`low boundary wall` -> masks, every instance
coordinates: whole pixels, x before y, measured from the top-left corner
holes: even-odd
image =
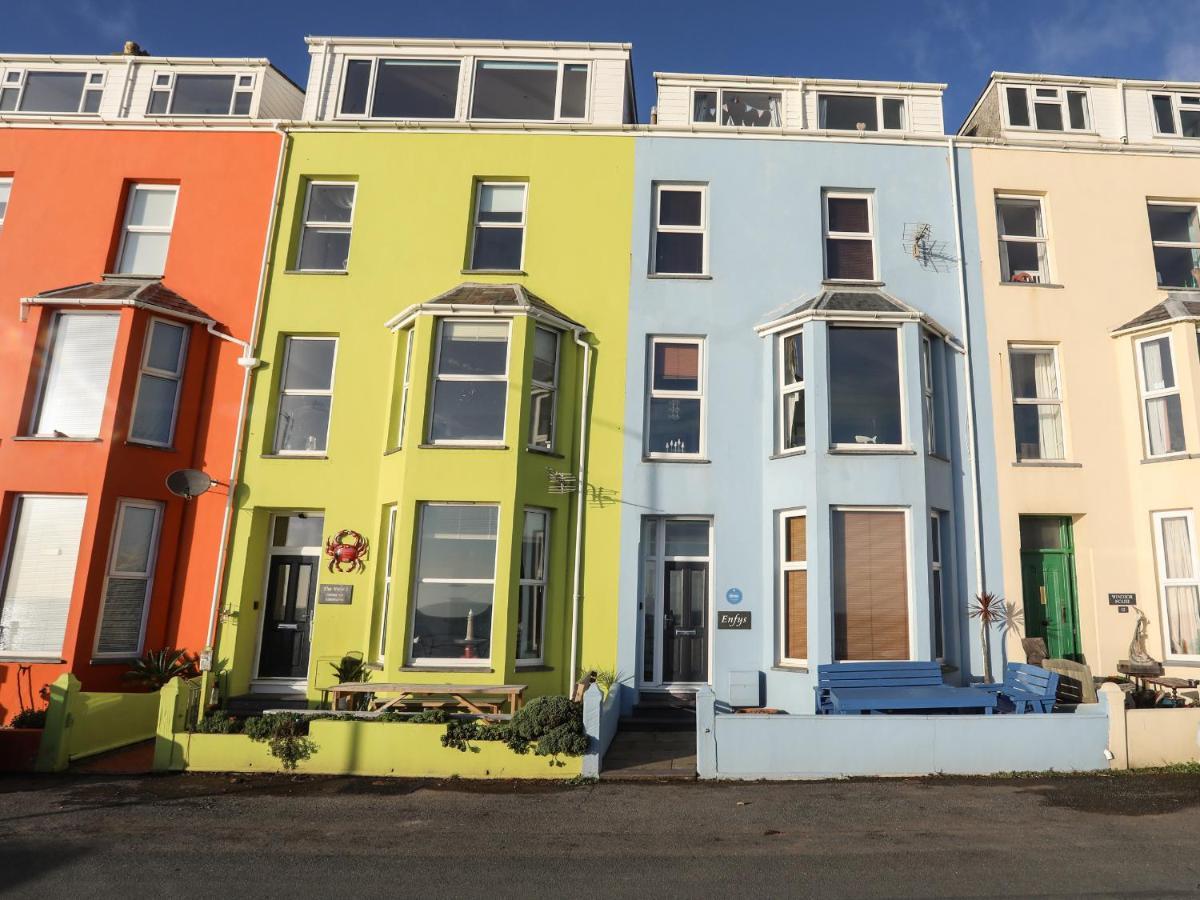
[[[106,693],[81,691],[78,678],[68,673],[61,676],[51,686],[45,726],[39,748],[36,769],[45,772],[64,771],[72,761],[132,744],[155,737],[160,700],[158,692],[142,693]]]
[[[589,778],[598,778],[602,767],[603,759],[618,729],[621,707],[621,692],[623,688],[620,683],[613,683],[606,698],[599,687],[594,684],[589,687],[584,696],[584,724],[589,740],[589,749],[583,760],[582,776]]]

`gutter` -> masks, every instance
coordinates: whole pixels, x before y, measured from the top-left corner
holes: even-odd
[[[579,624],[582,600],[581,586],[584,524],[586,504],[586,461],[589,415],[589,394],[592,347],[588,342],[582,339],[580,331],[575,330],[574,341],[584,351],[580,411],[580,426],[576,489],[576,521],[571,624],[571,646],[568,690],[577,677],[579,649]]]
[[[260,362],[253,355],[253,349],[256,345],[265,295],[268,268],[271,262],[275,228],[282,197],[280,190],[289,137],[282,128],[276,128],[280,138],[280,145],[274,185],[261,262],[259,283],[252,318],[249,342],[242,342],[217,332],[210,326],[208,332],[221,339],[231,341],[243,346],[244,356],[238,359],[238,364],[243,367],[243,383],[237,417],[225,508],[223,516],[213,587],[212,602],[205,645],[206,649],[215,650],[222,585],[227,557],[233,510],[247,422],[248,401],[253,370]]]
[[[977,415],[975,407],[975,381],[971,351],[970,326],[968,307],[968,297],[961,210],[961,196],[957,173],[957,149],[955,136],[947,136],[949,155],[951,188],[958,273],[960,308],[964,338],[961,350],[967,382],[966,400],[968,427],[968,452],[970,457],[971,473],[972,510],[975,544],[975,576],[980,592],[986,591],[986,569],[984,561],[980,503],[981,481],[978,453]]]

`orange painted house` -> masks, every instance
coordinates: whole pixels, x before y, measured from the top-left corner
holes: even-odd
[[[303,93],[263,59],[197,60],[139,55],[135,45],[125,54],[91,57],[0,56],[0,722],[37,700],[41,688],[69,670],[91,690],[119,690],[132,658],[168,646],[199,652],[211,641],[214,589],[223,556],[226,510],[249,360],[245,347],[254,329],[285,137],[275,123],[298,116]],[[167,491],[165,477],[178,469],[200,469],[218,483],[190,501]]]

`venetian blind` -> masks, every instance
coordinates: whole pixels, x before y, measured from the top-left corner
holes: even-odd
[[[833,516],[835,655],[836,660],[905,660],[909,658],[908,585],[905,516],[902,511],[836,511]]]
[[[786,656],[790,659],[807,659],[807,571],[791,569],[785,572],[786,632]],[[806,516],[795,516],[786,520],[785,561],[790,563],[806,561]]]
[[[34,432],[39,435],[52,435],[57,433],[71,437],[95,437],[99,435],[119,322],[119,314],[61,313],[56,317],[52,345]]]

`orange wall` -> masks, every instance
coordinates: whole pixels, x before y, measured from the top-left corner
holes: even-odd
[[[0,240],[0,547],[7,547],[14,496],[26,492],[87,494],[88,505],[62,664],[35,664],[27,675],[33,691],[70,668],[89,689],[116,689],[127,666],[90,663],[116,500],[125,497],[166,502],[144,648],[178,646],[200,651],[206,635],[226,492],[221,485],[189,504],[167,493],[162,480],[174,468],[199,467],[221,482],[228,481],[243,371],[236,364],[241,348],[209,337],[201,326],[192,327],[173,451],[125,444],[147,313],[124,309],[99,442],[14,441],[27,428],[32,387],[39,367],[39,340],[53,311],[34,308],[25,324],[18,320],[18,298],[100,277],[112,267],[129,183],[140,181],[170,182],[181,186],[163,283],[214,317],[226,332],[245,340],[250,333],[281,138],[273,131],[106,130],[0,128],[0,175],[13,177],[12,195]],[[0,719],[17,709],[18,662],[0,661]]]

